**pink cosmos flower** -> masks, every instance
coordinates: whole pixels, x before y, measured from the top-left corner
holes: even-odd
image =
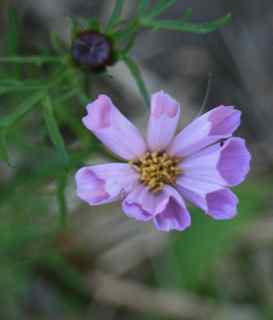
[[[164,231],[177,230],[183,230],[190,226],[191,218],[184,201],[189,201],[203,210],[206,214],[215,219],[231,219],[236,215],[238,202],[236,195],[228,188],[240,184],[245,178],[249,170],[251,157],[246,147],[244,139],[232,136],[235,130],[239,127],[241,112],[230,106],[220,106],[213,109],[196,119],[175,136],[176,130],[180,115],[180,106],[174,99],[161,90],[151,96],[151,109],[148,126],[146,141],[138,130],[129,120],[125,118],[106,95],[101,95],[86,107],[88,113],[83,119],[84,125],[90,130],[113,152],[127,162],[113,163],[83,167],[76,174],[77,193],[80,198],[91,205],[99,205],[122,199],[122,208],[126,215],[141,221],[153,221],[157,229]]]

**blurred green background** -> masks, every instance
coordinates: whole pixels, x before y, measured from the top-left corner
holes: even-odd
[[[180,0],[162,15],[167,19],[176,19],[192,7],[192,20],[198,23],[232,14],[232,20],[223,27],[204,35],[168,30],[141,30],[130,52],[133,61],[137,61],[149,93],[163,88],[183,104],[182,127],[196,116],[204,99],[209,78],[210,89],[204,110],[222,104],[238,106],[243,112],[243,124],[238,134],[246,138],[253,157],[251,173],[247,181],[235,190],[240,199],[239,216],[233,221],[212,221],[196,208],[191,208],[193,223],[187,232],[166,234],[156,231],[153,226],[128,219],[121,211],[119,203],[92,208],[77,199],[75,195],[74,173],[83,164],[105,162],[110,156],[82,125],[81,118],[84,114],[86,103],[100,93],[107,93],[126,115],[141,128],[145,128],[148,113],[145,103],[131,74],[122,61],[100,74],[84,74],[62,56],[69,54],[69,17],[78,18],[84,26],[84,19],[94,17],[103,23],[107,23],[116,1],[66,0],[18,0],[0,1],[0,56],[14,59],[0,61],[0,319],[56,319],[60,320],[95,319],[177,319],[248,320],[273,319],[273,212],[272,208],[273,168],[272,130],[273,80],[272,47],[273,3],[269,0],[252,1],[242,0]],[[122,13],[125,21],[131,21],[137,10],[138,1],[125,0]],[[155,7],[161,1],[151,1]]]

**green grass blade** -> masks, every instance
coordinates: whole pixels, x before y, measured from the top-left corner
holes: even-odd
[[[8,150],[6,136],[7,134],[6,130],[1,130],[0,133],[0,159],[4,161],[10,166],[12,166],[10,159]]]
[[[27,57],[21,56],[14,56],[10,57],[0,57],[0,63],[6,63],[25,64],[35,64],[39,66],[40,65],[47,63],[60,63],[61,61],[60,57],[48,56],[25,56]]]
[[[114,26],[119,22],[122,11],[123,6],[124,4],[124,0],[116,0],[116,2],[113,10],[106,27],[106,33],[107,33],[111,32]]]
[[[49,98],[48,94],[44,100],[44,117],[47,127],[50,138],[52,142],[55,147],[58,154],[63,164],[66,168],[69,166],[69,156],[66,149],[64,141],[59,128],[58,125],[57,121],[54,114],[52,105],[50,97]]]
[[[65,193],[67,185],[67,170],[70,163],[70,159],[62,136],[56,119],[54,113],[53,108],[50,97],[49,98],[48,94],[44,101],[44,116],[50,138],[63,165],[63,170],[57,181],[57,199],[59,207],[60,215],[60,226],[65,228],[67,217],[67,207]]]
[[[65,227],[67,223],[67,206],[65,193],[67,185],[67,176],[66,174],[64,175],[59,177],[58,181],[57,182],[57,199],[59,207],[60,215],[60,225],[61,227]]]
[[[133,60],[133,59],[128,56],[124,56],[123,59],[135,81],[138,88],[144,100],[147,107],[149,108],[150,104],[150,96],[147,89],[144,81],[141,75],[141,72],[138,65]]]
[[[17,14],[15,9],[11,7],[8,11],[8,31],[6,34],[6,42],[7,54],[10,56],[14,56],[18,54],[19,41],[18,28],[18,19]],[[12,66],[12,69],[14,72],[15,77],[18,78],[20,75],[21,69],[20,71],[20,66],[16,65],[17,66]]]
[[[36,91],[45,89],[48,84],[47,82],[43,82],[38,80],[33,81],[31,80],[19,80],[12,78],[6,78],[0,80],[0,92],[2,93],[10,92],[14,93],[17,92],[32,91]]]
[[[18,48],[18,20],[16,12],[17,11],[13,8],[9,8],[8,13],[8,26],[7,43],[8,53],[10,54],[14,54],[17,52]]]
[[[1,118],[0,121],[0,129],[5,128],[7,128],[14,125],[19,121],[28,113],[34,108],[35,108],[42,99],[44,96],[44,92],[38,92],[40,93],[36,93],[29,98],[24,101],[19,107],[18,110],[10,115]]]
[[[79,88],[74,88],[69,91],[68,91],[65,93],[57,97],[56,96],[55,103],[61,104],[80,94],[81,89]]]

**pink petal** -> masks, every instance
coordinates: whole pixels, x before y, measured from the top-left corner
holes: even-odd
[[[222,139],[230,137],[233,133],[240,125],[240,120],[241,112],[237,110],[230,106],[219,106],[206,113],[202,116],[198,118],[191,123],[178,134],[174,139],[168,151],[171,155],[176,156],[185,157],[192,154],[197,151]]]
[[[208,206],[208,215],[217,220],[223,220],[230,219],[234,218],[237,213],[238,198],[237,198],[235,194],[228,189],[223,189],[207,194],[206,199]]]
[[[238,138],[232,138],[225,143],[221,151],[220,157],[219,161],[217,165],[217,169],[230,186],[234,186],[239,184],[244,181],[249,171],[250,167],[251,156],[246,146],[244,139]]]
[[[237,213],[238,198],[228,189],[226,189],[218,185],[188,178],[181,176],[177,181],[177,188],[184,198],[194,204],[198,207],[204,210],[206,214],[217,220],[228,219],[232,219]]]
[[[134,159],[144,154],[146,150],[146,144],[138,129],[125,117],[119,111],[113,104],[110,98],[105,95],[100,95],[96,100],[88,105],[87,108],[88,113],[82,120],[85,126],[95,134],[97,138],[103,142],[106,146],[123,159],[130,160]]]
[[[179,166],[183,173],[184,178],[187,178],[220,185],[226,185],[227,183],[220,173],[217,169],[217,165],[221,154],[221,147],[220,143],[219,143],[212,146],[208,147],[197,153],[195,153],[191,156],[187,157],[181,162]]]
[[[151,111],[149,120],[147,140],[150,151],[160,151],[164,150],[173,138],[176,130],[180,115],[180,105],[172,98],[167,94],[162,91],[152,94],[151,105]]]
[[[191,225],[191,217],[186,207],[183,199],[174,188],[168,186],[169,201],[165,209],[160,213],[153,218],[155,225],[158,230],[167,232],[171,230],[176,230],[183,231]]]
[[[110,163],[110,164],[90,166],[81,168],[76,174],[76,178],[77,192],[78,197],[85,201],[91,205],[99,205],[103,203],[109,203],[117,200],[130,191],[136,183],[138,177],[134,170],[127,164],[119,163]]]
[[[125,213],[129,216],[138,220],[147,221],[153,219],[154,223],[158,230],[167,231],[174,230],[183,230],[190,226],[191,222],[191,218],[185,206],[183,199],[175,189],[169,186],[165,187],[163,191],[156,193],[151,192],[148,188],[140,184],[124,199],[122,206]]]
[[[130,217],[134,218],[138,220],[146,221],[151,219],[165,208],[169,200],[168,195],[164,192],[154,193],[142,184],[138,184],[124,200],[122,204],[123,211]]]
[[[233,186],[242,182],[245,178],[249,170],[250,166],[249,166],[251,157],[245,145],[245,141],[240,138],[231,138],[222,145],[219,143],[206,148],[199,152],[192,155],[181,162],[180,167],[182,169],[184,176],[197,180],[201,180],[206,182],[218,184],[222,186]]]

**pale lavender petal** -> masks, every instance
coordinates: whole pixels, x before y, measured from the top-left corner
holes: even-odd
[[[123,211],[130,217],[134,218],[138,220],[146,221],[151,219],[165,208],[169,200],[169,196],[163,191],[156,193],[154,193],[145,186],[139,183],[129,194],[124,200],[122,204]]]
[[[185,157],[190,155],[200,150],[205,147],[210,145],[222,139],[230,137],[233,133],[240,125],[240,120],[241,112],[237,110],[230,106],[219,106],[206,113],[202,116],[198,118],[191,123],[185,128],[175,137],[168,150],[169,153],[174,156]]]
[[[218,220],[225,219],[232,219],[236,215],[237,211],[238,200],[236,196],[228,189],[226,189],[216,184],[209,183],[188,178],[183,176],[177,179],[177,189],[182,195],[186,199],[205,211],[205,213],[213,218]]]
[[[251,156],[246,146],[244,139],[238,138],[232,138],[226,142],[222,148],[219,161],[217,165],[217,169],[220,173],[223,178],[227,181],[228,185],[233,186],[237,185],[244,181],[249,171],[250,167]]]
[[[206,211],[207,210],[206,195],[209,193],[222,189],[222,187],[216,184],[206,182],[196,179],[188,177],[184,176],[186,175],[182,175],[177,179],[176,183],[176,187],[178,191],[182,194],[183,198],[190,201],[199,207]]]
[[[237,212],[238,199],[235,194],[228,189],[223,189],[207,194],[206,199],[208,207],[208,215],[217,220],[233,219]]]
[[[197,180],[201,180],[206,182],[218,184],[222,186],[233,186],[242,182],[245,178],[249,170],[251,157],[246,147],[244,139],[239,138],[230,138],[222,144],[219,143],[206,148],[199,152],[183,160],[180,164],[184,176]]]
[[[199,180],[205,182],[212,183],[220,185],[225,185],[227,184],[226,180],[222,177],[220,173],[217,169],[217,165],[219,161],[221,153],[222,148],[220,144],[216,144],[206,148],[201,151],[183,159],[179,166],[183,173],[183,177],[195,180]]]
[[[95,134],[97,138],[103,142],[106,146],[119,156],[127,160],[135,159],[145,153],[146,149],[146,144],[140,132],[127,118],[123,116],[117,108],[113,104],[110,98],[105,95],[100,95],[94,102],[90,103],[87,107],[88,114],[82,119],[85,126]]]
[[[151,103],[151,111],[149,121],[147,138],[149,149],[152,151],[161,151],[166,148],[173,138],[176,130],[180,115],[180,107],[179,103],[170,96],[162,91],[152,94]]]
[[[165,231],[167,232],[173,230],[183,231],[191,225],[191,217],[180,194],[172,187],[167,187],[168,192],[169,196],[169,201],[165,209],[160,213],[155,216],[153,220],[157,229],[161,231]]]
[[[78,197],[85,201],[91,205],[99,205],[105,203],[109,203],[115,201],[119,199],[131,191],[134,186],[137,182],[138,176],[134,170],[127,164],[119,163],[110,163],[110,164],[90,166],[81,168],[76,174],[75,179],[76,177],[77,193]]]

